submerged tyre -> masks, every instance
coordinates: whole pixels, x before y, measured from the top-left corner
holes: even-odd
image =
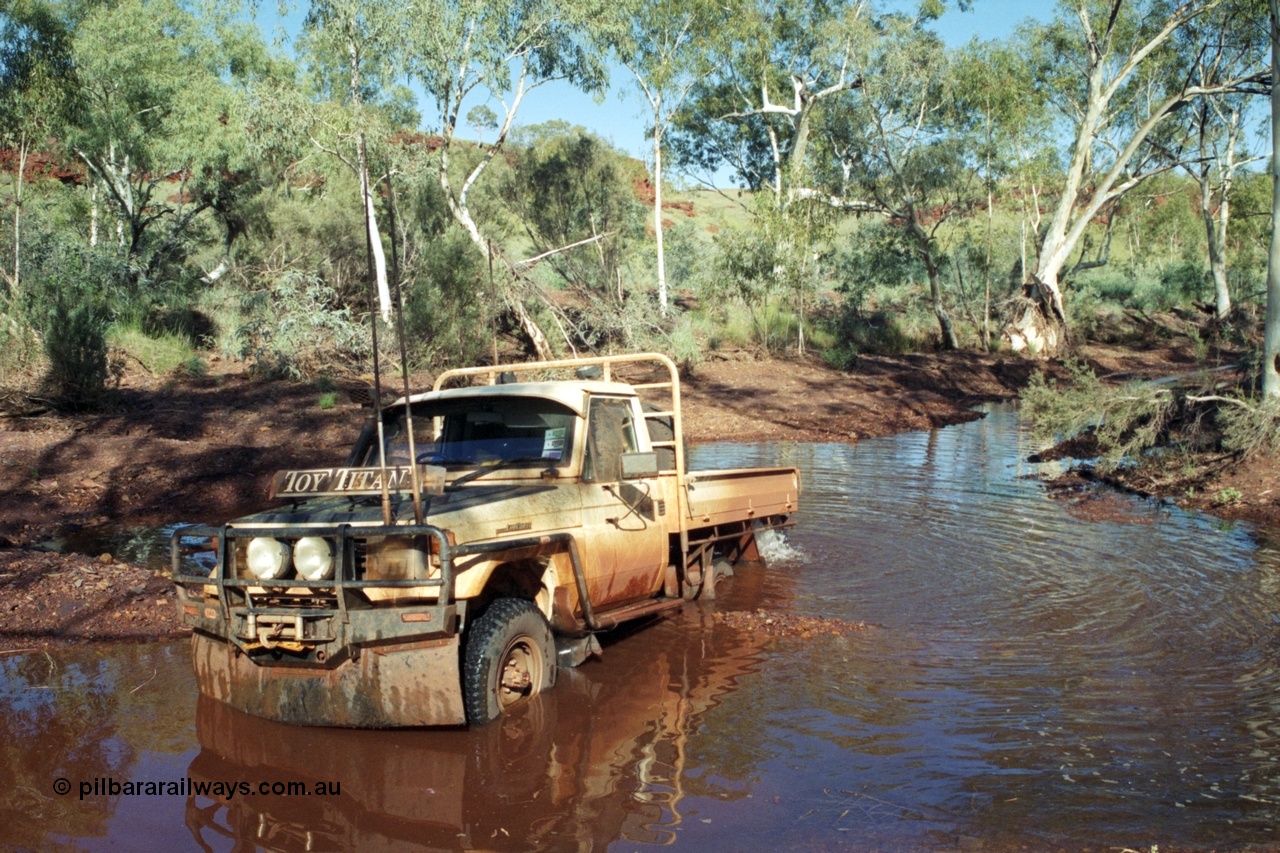
[[[497,718],[512,706],[551,687],[555,680],[555,649],[550,629],[543,615],[530,600],[502,598],[494,601],[470,627],[465,642],[463,660],[463,696],[468,723],[479,724]]]

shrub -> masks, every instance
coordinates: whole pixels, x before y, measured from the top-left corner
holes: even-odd
[[[49,369],[45,380],[46,390],[62,408],[73,410],[91,409],[101,404],[105,392],[108,375],[108,351],[105,333],[110,319],[105,306],[91,299],[69,306],[68,301],[59,298],[48,315],[43,333],[44,348],[49,360]]]
[[[353,317],[350,308],[341,304],[335,290],[316,273],[290,269],[277,276],[263,288],[249,294],[243,300],[241,309],[247,320],[236,332],[240,357],[248,363],[250,374],[298,379],[336,367],[349,366],[369,353],[369,329]]]
[[[1170,299],[1174,301],[1187,301],[1206,298],[1205,296],[1212,293],[1212,282],[1211,273],[1198,262],[1184,261],[1166,267],[1160,274],[1160,285]]]
[[[702,361],[702,352],[698,342],[692,321],[686,317],[681,317],[675,321],[672,328],[667,334],[664,348],[676,363],[683,374],[690,374]]]
[[[1223,445],[1225,449],[1247,456],[1280,453],[1280,400],[1270,399],[1251,404],[1240,400],[1238,405],[1223,405],[1218,408],[1218,420],[1223,432]]]
[[[40,390],[61,408],[72,410],[92,409],[102,404],[110,372],[106,331],[114,314],[133,303],[137,285],[124,262],[109,249],[90,249],[77,240],[34,227],[26,234],[23,286],[10,315],[9,338],[17,342],[38,339],[46,362]]]
[[[490,346],[493,332],[493,320],[480,294],[488,292],[487,272],[479,253],[460,229],[449,228],[424,247],[422,271],[404,293],[404,324],[410,358],[441,367],[465,366],[476,363]]]
[[[834,334],[834,343],[827,349],[844,351],[854,356],[858,354],[900,355],[918,351],[922,348],[923,339],[907,329],[904,319],[898,315],[885,310],[864,311],[847,301],[842,307],[832,309],[820,320]]]
[[[1105,470],[1116,468],[1125,458],[1133,457],[1158,444],[1167,437],[1169,427],[1179,407],[1177,399],[1169,389],[1146,383],[1132,383],[1118,387],[1105,385],[1084,364],[1068,362],[1070,381],[1063,385],[1036,373],[1021,394],[1023,411],[1032,426],[1033,435],[1040,440],[1059,440],[1069,438],[1085,430],[1092,431],[1100,453],[1099,467]]]
[[[852,345],[845,344],[821,350],[821,356],[826,363],[835,370],[844,371],[850,370],[857,364],[858,352]]]
[[[37,332],[26,319],[24,312],[19,311],[0,311],[0,389],[28,389],[34,387],[43,353]]]

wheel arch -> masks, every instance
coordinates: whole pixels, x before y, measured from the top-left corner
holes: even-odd
[[[496,560],[482,573],[483,585],[468,600],[468,617],[470,621],[482,615],[495,600],[509,598],[531,601],[550,623],[556,578],[555,566],[547,558],[522,558],[520,559]]]

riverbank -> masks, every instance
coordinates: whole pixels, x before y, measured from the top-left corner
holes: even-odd
[[[67,531],[109,525],[129,528],[185,521],[217,522],[264,505],[270,475],[283,468],[341,464],[365,414],[343,394],[310,383],[250,380],[236,364],[215,363],[206,377],[165,378],[139,374],[126,377],[108,412],[91,415],[0,418],[0,651],[90,640],[150,639],[180,634],[171,586],[163,574],[117,560],[114,554],[63,554],[41,549],[42,544]],[[978,402],[1013,398],[1040,365],[1018,359],[969,352],[862,358],[850,372],[834,371],[817,360],[757,359],[747,352],[713,353],[682,383],[685,428],[688,441],[851,441],[901,432],[934,428],[973,419]],[[1253,465],[1221,472],[1221,483],[1178,502],[1247,520],[1280,523],[1280,480],[1275,465]],[[1195,369],[1194,355],[1172,348],[1144,351],[1092,346],[1081,353],[1101,376],[1148,378]],[[1214,506],[1211,498],[1231,488],[1240,496],[1228,506]],[[427,384],[427,377],[415,377],[415,388]]]

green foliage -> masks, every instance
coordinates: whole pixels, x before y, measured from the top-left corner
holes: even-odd
[[[320,394],[317,400],[317,407],[323,410],[329,410],[336,406],[338,399],[338,393],[330,391]]]
[[[105,395],[108,375],[108,350],[106,335],[109,318],[105,305],[91,299],[72,303],[68,298],[57,298],[46,317],[43,332],[44,349],[50,362],[44,388],[58,403],[60,407],[71,410],[93,409],[100,405]]]
[[[234,332],[239,345],[238,356],[247,362],[251,372],[258,375],[303,378],[327,370],[357,363],[369,354],[369,329],[355,318],[350,308],[341,304],[333,287],[315,274],[296,270],[287,270],[258,290],[247,294],[241,306],[246,322]]]
[[[919,257],[904,241],[902,231],[876,221],[863,226],[855,239],[841,249],[834,260],[837,288],[845,298],[837,305],[830,306],[822,319],[840,343],[833,357],[838,361],[847,361],[858,353],[897,355],[918,351],[925,346],[925,329],[934,323],[923,298],[923,281],[927,275]]]
[[[1223,432],[1223,447],[1246,457],[1280,454],[1280,399],[1268,398],[1255,402],[1239,401],[1234,405],[1223,405],[1219,407],[1217,416]]]
[[[233,74],[259,67],[241,52],[254,48],[247,28],[232,26],[224,17],[228,9],[203,5],[200,15],[177,0],[122,0],[107,4],[90,4],[75,22],[73,49],[78,85],[78,108],[66,134],[67,149],[86,165],[101,206],[121,228],[120,246],[129,259],[132,278],[149,286],[167,281],[185,263],[188,240],[220,219],[228,246],[242,223],[236,207],[257,188],[249,164],[239,91],[232,85]]]
[[[705,239],[698,235],[696,226],[687,222],[678,222],[666,231],[664,244],[667,279],[672,292],[677,294],[682,290],[700,292],[704,290],[710,277],[712,264],[709,239]]]
[[[1063,385],[1036,373],[1021,395],[1022,411],[1032,427],[1033,436],[1042,440],[1063,440],[1088,429],[1095,439],[1099,452],[1098,464],[1104,470],[1113,468],[1162,442],[1178,409],[1178,400],[1170,389],[1146,383],[1132,383],[1121,386],[1110,386],[1103,383],[1084,364],[1068,362],[1069,380]]]
[[[702,352],[692,320],[688,316],[677,319],[667,334],[664,349],[678,365],[682,373],[690,374],[703,360]]]
[[[0,16],[0,132],[6,148],[40,145],[46,177],[0,184],[0,214],[21,216],[21,239],[0,241],[0,274],[9,280],[21,260],[22,280],[0,318],[0,381],[39,375],[51,363],[44,330],[75,323],[83,346],[57,354],[64,367],[92,354],[97,319],[109,318],[108,339],[157,373],[199,373],[203,345],[249,359],[255,371],[293,375],[349,368],[368,353],[366,242],[355,141],[365,135],[372,173],[396,180],[395,243],[404,293],[410,359],[423,367],[463,364],[486,358],[494,336],[518,336],[510,308],[518,298],[550,335],[581,349],[661,348],[692,366],[706,349],[753,345],[777,350],[801,340],[844,369],[863,354],[907,352],[937,345],[936,304],[954,313],[963,344],[972,343],[993,305],[1024,280],[1019,258],[1035,259],[1038,218],[1061,189],[1065,150],[1045,95],[1079,86],[1079,75],[1058,60],[1082,49],[1075,15],[998,42],[947,50],[917,16],[843,4],[671,2],[527,4],[416,0],[393,8],[336,0],[310,4],[297,65],[267,50],[254,27],[225,5],[165,0],[64,4],[46,0],[13,0]],[[1173,170],[1151,176],[1117,208],[1110,235],[1095,215],[1068,262],[1110,256],[1100,269],[1063,270],[1068,317],[1077,336],[1121,336],[1137,317],[1208,298],[1204,234],[1193,182]],[[560,77],[594,92],[607,77],[602,42],[634,57],[650,90],[670,93],[653,106],[658,126],[686,163],[732,172],[760,194],[678,192],[696,211],[657,211],[676,223],[663,231],[669,288],[694,293],[702,307],[661,320],[651,297],[655,242],[635,186],[647,175],[643,164],[566,121],[521,130],[503,147],[511,110],[539,82]],[[1226,254],[1233,300],[1247,312],[1261,303],[1270,217],[1270,178],[1245,168],[1234,183]],[[1161,77],[1142,71],[1102,134],[1127,133],[1143,104],[1128,95],[1160,89]],[[385,181],[375,186],[376,216],[391,254],[391,194]],[[493,288],[476,240],[517,264],[514,278],[499,261]],[[485,146],[451,136],[462,116],[480,133],[504,129]],[[1130,36],[1152,23],[1126,6],[1118,26]],[[594,237],[602,238],[527,266],[518,260]],[[1169,122],[1160,139],[1168,152],[1183,144]],[[417,115],[439,108],[430,136]],[[384,350],[395,352],[395,331],[385,330]],[[1175,67],[1167,52],[1152,67]]]
[[[497,116],[491,108],[481,103],[467,112],[466,121],[477,133],[478,138],[482,138],[486,131],[494,130],[498,128]]]
[[[853,345],[843,344],[838,346],[822,349],[820,353],[825,363],[833,369],[841,371],[848,371],[855,367],[858,361],[858,351]]]
[[[11,329],[25,323],[40,340],[45,358],[45,372],[41,390],[64,408],[76,410],[91,409],[103,404],[109,376],[107,330],[113,318],[135,308],[137,295],[125,265],[110,252],[92,250],[67,235],[44,228],[30,232],[23,285],[11,314]]]
[[[717,251],[711,277],[704,287],[703,297],[720,305],[736,302],[745,307],[750,318],[751,336],[755,343],[769,350],[781,350],[791,339],[799,343],[808,332],[817,291],[824,282],[823,269],[817,250],[829,227],[829,212],[814,204],[796,203],[779,210],[767,196],[757,196],[755,203],[755,216],[745,227],[718,235],[715,241]]]
[[[707,289],[709,297],[714,300],[731,300],[739,302],[746,308],[751,324],[751,339],[768,348],[771,342],[771,330],[768,325],[767,305],[779,285],[773,275],[776,259],[776,245],[753,234],[736,232],[722,235],[716,240],[717,248],[715,274]]]
[[[640,210],[631,186],[642,174],[626,156],[583,129],[557,121],[524,129],[512,140],[519,154],[505,193],[532,240],[534,255],[551,252],[581,241],[594,239],[594,243],[548,256],[543,263],[555,271],[567,286],[598,297],[616,293],[616,282],[632,245],[640,234]]]
[[[1160,286],[1168,294],[1179,302],[1187,302],[1207,299],[1212,300],[1213,288],[1211,273],[1202,262],[1184,260],[1165,268],[1160,274]]]
[[[179,366],[177,372],[185,376],[193,378],[202,378],[208,375],[208,365],[200,355],[192,353]]]
[[[495,332],[493,310],[482,297],[488,290],[486,269],[467,236],[459,228],[449,228],[423,247],[420,273],[405,294],[405,327],[411,359],[440,367],[467,366],[475,363],[491,345]]]
[[[21,316],[15,312],[0,312],[0,389],[4,390],[25,388],[34,386],[42,352],[39,336],[34,328]]]
[[[1239,503],[1243,496],[1239,490],[1233,487],[1228,487],[1219,491],[1214,498],[1214,503],[1221,505],[1229,505]]]
[[[715,351],[750,347],[756,344],[756,322],[753,314],[745,305],[739,302],[720,303],[707,311],[701,320],[708,350]]]
[[[108,332],[108,339],[111,345],[120,349],[135,359],[149,372],[156,375],[166,375],[177,372],[186,372],[192,361],[200,362],[199,356],[193,352],[191,342],[186,336],[170,332],[148,333],[136,323],[125,321],[114,322]]]

